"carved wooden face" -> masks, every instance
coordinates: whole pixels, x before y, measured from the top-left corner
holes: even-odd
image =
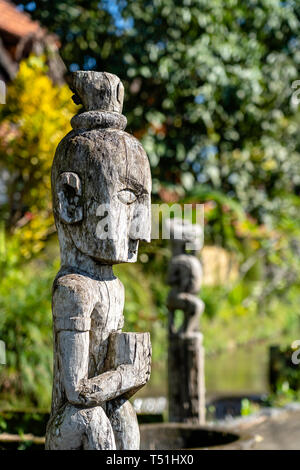
[[[135,262],[137,258],[139,240],[150,241],[151,231],[151,177],[148,159],[141,145],[136,139],[121,131],[104,130],[100,132],[89,132],[89,138],[85,140],[82,134],[76,137],[72,144],[71,149],[73,164],[61,162],[61,170],[68,169],[73,171],[60,171],[57,176],[56,191],[57,197],[55,205],[65,236],[69,237],[79,251],[103,263],[112,264],[127,262]]]

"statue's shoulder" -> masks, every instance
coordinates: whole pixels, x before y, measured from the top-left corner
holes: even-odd
[[[85,290],[90,290],[92,287],[91,279],[83,274],[74,272],[65,271],[63,270],[58,273],[53,283],[53,293],[58,289],[73,291],[75,291],[80,295],[87,291]]]
[[[60,316],[70,315],[70,313],[75,316],[90,316],[94,302],[94,293],[91,279],[81,274],[75,273],[58,273],[54,281],[52,293],[53,295],[53,310]]]

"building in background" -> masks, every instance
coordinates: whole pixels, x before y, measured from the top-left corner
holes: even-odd
[[[66,69],[64,64],[59,54],[60,43],[56,35],[51,34],[36,21],[33,21],[28,14],[21,11],[12,3],[6,0],[0,0],[0,79],[7,83],[8,81],[12,80],[17,72],[19,63],[22,59],[26,58],[32,53],[38,55],[45,54],[47,58],[47,62],[49,69],[49,76],[52,78],[53,82],[58,84],[63,82]]]

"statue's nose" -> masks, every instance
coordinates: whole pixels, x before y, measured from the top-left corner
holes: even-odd
[[[151,243],[151,234],[150,232],[146,234],[144,231],[140,234],[138,233],[133,233],[131,230],[130,235],[130,239],[136,241],[140,241],[149,243],[150,241]]]
[[[140,214],[140,218],[133,220],[130,228],[130,232],[129,234],[131,239],[141,241],[150,242],[151,240],[151,222],[148,211],[143,214]]]
[[[139,238],[139,240],[145,242],[150,243],[151,241],[151,235],[149,235],[149,236],[141,238]]]

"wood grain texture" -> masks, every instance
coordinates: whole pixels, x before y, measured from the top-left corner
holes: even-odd
[[[73,83],[76,100],[82,102],[86,111],[72,119],[73,130],[59,143],[55,156],[52,169],[53,210],[60,244],[61,268],[53,284],[52,304],[54,341],[54,372],[51,414],[46,433],[46,449],[139,449],[139,430],[135,413],[128,399],[148,382],[150,376],[151,356],[150,337],[148,333],[121,333],[123,325],[124,287],[112,272],[115,263],[136,262],[139,240],[150,240],[150,209],[151,175],[147,157],[141,145],[136,139],[125,132],[126,118],[121,115],[123,100],[123,86],[118,78],[110,74],[95,72],[75,72]]]

